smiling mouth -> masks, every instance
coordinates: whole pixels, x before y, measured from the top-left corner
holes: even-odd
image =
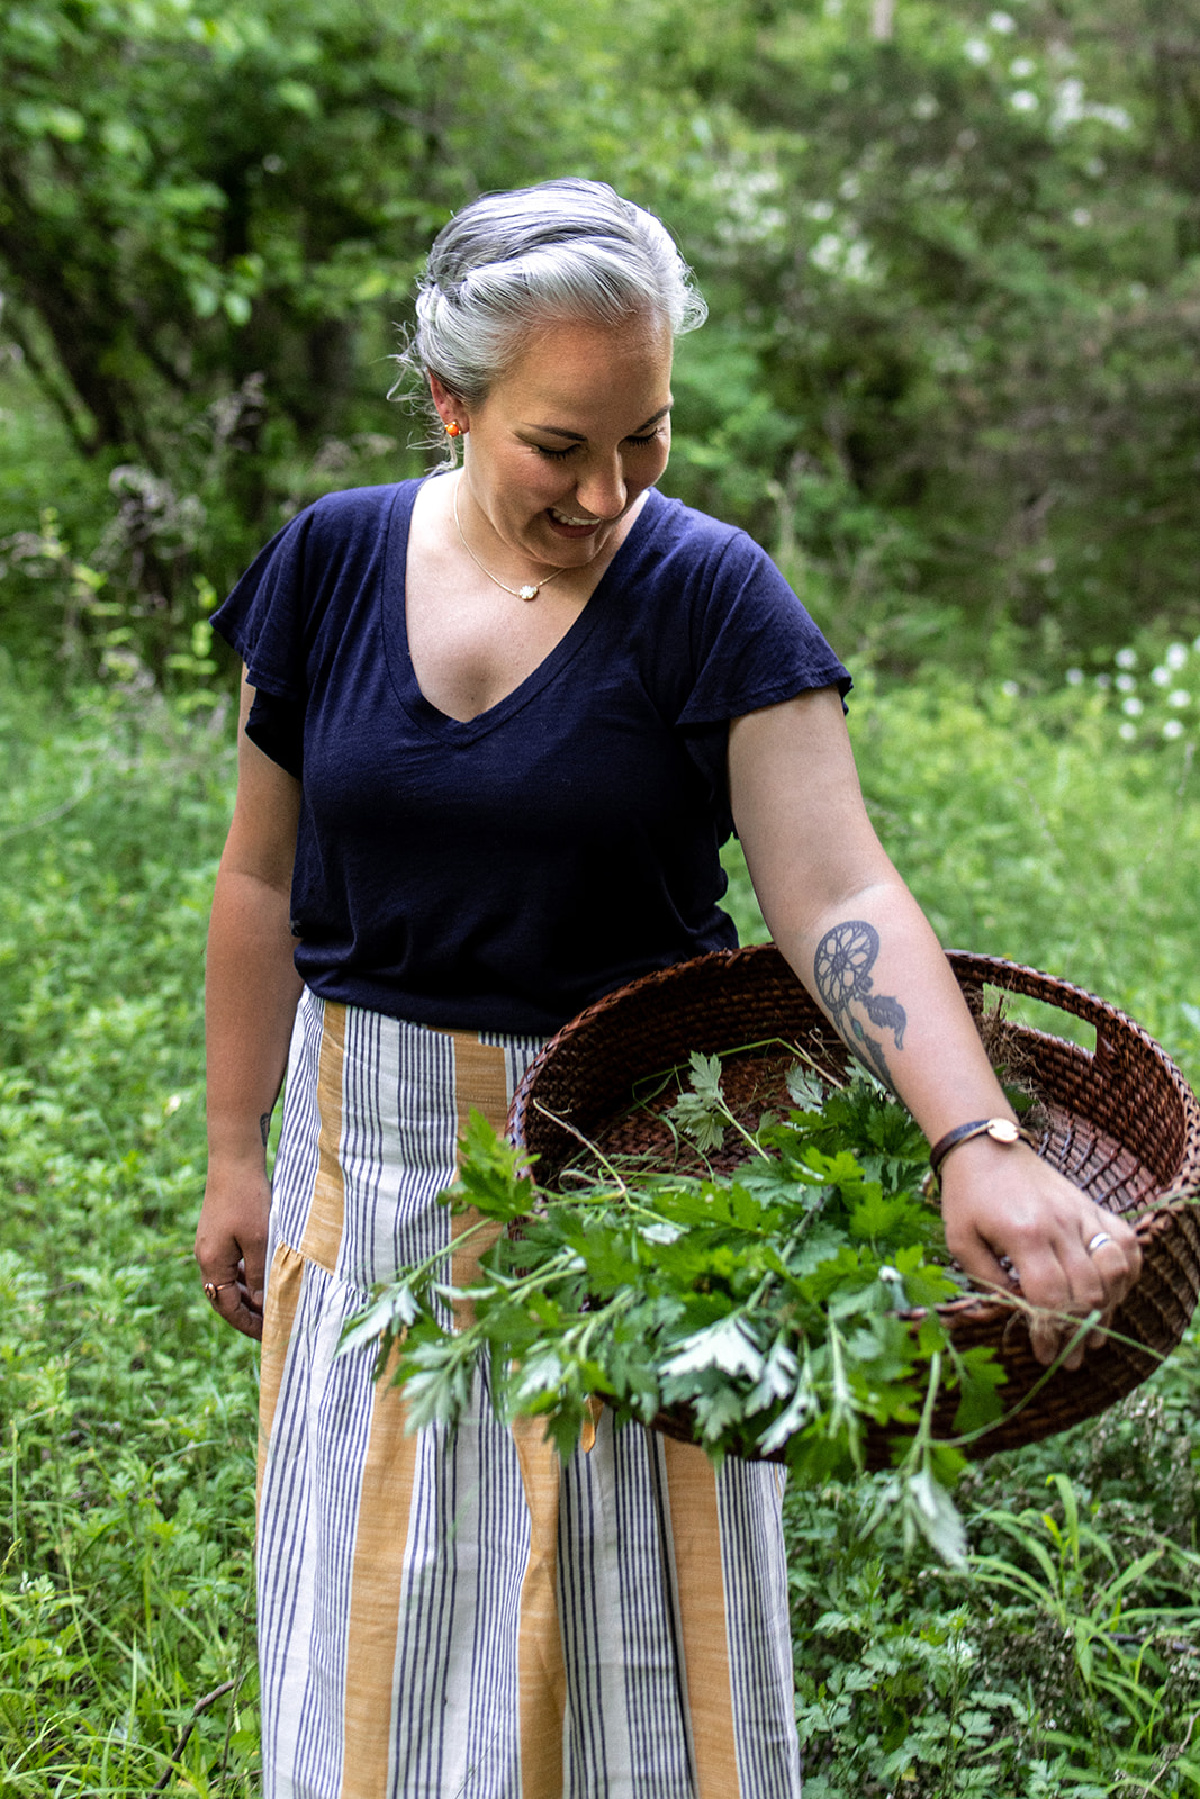
[[[575,527],[589,526],[594,528],[601,521],[591,518],[577,517],[566,515],[553,508],[549,508],[550,515],[555,522],[568,526]]]

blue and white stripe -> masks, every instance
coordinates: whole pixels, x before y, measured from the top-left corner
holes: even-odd
[[[263,1370],[263,1443],[258,1568],[265,1799],[798,1799],[800,1788],[778,1470],[730,1460],[716,1476],[701,1453],[601,1414],[592,1446],[561,1467],[539,1432],[499,1425],[480,1377],[471,1413],[454,1435],[438,1427],[407,1435],[399,1392],[373,1378],[374,1350],[336,1355],[342,1329],[375,1283],[450,1243],[450,1215],[436,1200],[453,1176],[456,1141],[471,1103],[499,1115],[538,1046],[528,1039],[445,1033],[305,997],[296,1020],[273,1202]]]

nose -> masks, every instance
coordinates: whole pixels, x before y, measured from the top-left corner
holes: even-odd
[[[581,473],[576,489],[577,502],[581,510],[597,518],[609,520],[619,517],[627,503],[627,490],[619,459],[614,458],[612,462],[590,467]]]

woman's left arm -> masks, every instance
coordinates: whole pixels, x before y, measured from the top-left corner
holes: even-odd
[[[1014,1117],[944,954],[923,914],[883,850],[866,815],[839,698],[829,687],[733,720],[728,741],[732,811],[765,920],[781,952],[862,1062],[901,1096],[931,1143],[968,1121]],[[1042,1315],[1032,1320],[1031,1337],[1038,1359],[1049,1364],[1072,1333],[1062,1319],[1099,1309],[1107,1321],[1140,1273],[1141,1251],[1131,1227],[1096,1205],[1022,1143],[1002,1145],[983,1135],[954,1147],[940,1173],[948,1248],[974,1280],[1007,1291],[1002,1255],[1019,1271],[1023,1295]],[[1102,1230],[1110,1239],[1089,1256],[1087,1245]],[[1066,1365],[1077,1367],[1084,1351],[1079,1345]]]

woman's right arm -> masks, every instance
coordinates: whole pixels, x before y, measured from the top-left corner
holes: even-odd
[[[302,986],[294,966],[290,916],[290,893],[300,807],[301,783],[268,758],[246,737],[244,728],[255,690],[243,679],[239,727],[237,796],[233,820],[218,872],[209,932],[206,988],[208,1179],[194,1250],[204,1281],[221,1287],[214,1304],[224,1319],[245,1334],[260,1339],[270,1190],[264,1161],[269,1122],[284,1076],[293,1021]]]

